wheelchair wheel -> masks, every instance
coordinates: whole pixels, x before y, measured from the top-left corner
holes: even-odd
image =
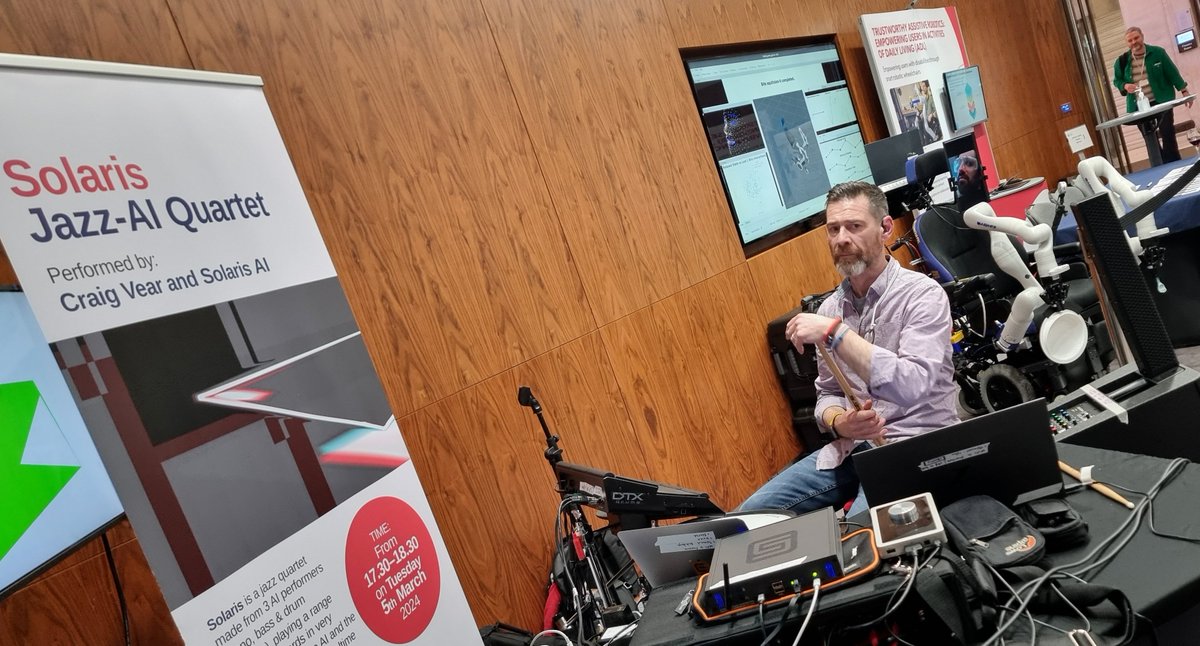
[[[972,417],[987,414],[988,410],[979,391],[963,387],[962,384],[959,384],[958,403],[961,410]]]
[[[989,367],[979,373],[980,395],[988,411],[993,412],[1019,404],[1034,399],[1035,395],[1033,383],[1015,367],[1003,364],[997,364]]]

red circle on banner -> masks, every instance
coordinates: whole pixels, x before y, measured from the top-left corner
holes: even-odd
[[[379,497],[368,502],[359,509],[350,525],[346,541],[346,572],[351,597],[362,620],[375,635],[389,643],[402,644],[413,641],[428,627],[438,604],[441,588],[439,563],[431,535],[423,521],[414,509],[402,500],[392,497]]]

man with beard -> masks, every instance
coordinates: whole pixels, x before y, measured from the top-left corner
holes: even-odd
[[[839,438],[781,471],[739,506],[739,510],[788,509],[801,513],[854,500],[849,513],[855,514],[868,508],[849,454],[868,447],[872,440],[896,441],[958,422],[951,355],[951,323],[948,299],[937,282],[918,272],[907,270],[885,252],[885,241],[894,227],[883,191],[871,184],[855,181],[834,185],[826,197],[826,224],[832,260],[845,281],[822,304],[817,313],[800,313],[787,323],[786,336],[801,353],[805,344],[822,343],[839,364],[863,405],[859,411],[852,407],[829,368],[818,354],[817,402],[814,412],[819,424]]]
[[[1138,88],[1142,89],[1151,106],[1174,99],[1177,88],[1183,96],[1189,96],[1190,92],[1178,69],[1163,48],[1145,44],[1142,30],[1138,27],[1129,27],[1124,34],[1129,49],[1114,62],[1113,83],[1126,98],[1127,112],[1132,113],[1138,110],[1136,95]],[[1155,136],[1160,139],[1162,163],[1169,163],[1180,159],[1176,137],[1173,108],[1161,114],[1154,123]]]
[[[985,182],[985,178],[975,151],[969,150],[959,155],[956,182],[956,207],[962,212],[988,199],[988,191]]]

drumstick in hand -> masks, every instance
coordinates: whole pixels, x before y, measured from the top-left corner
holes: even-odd
[[[862,405],[860,400],[842,371],[840,367],[832,356],[824,346],[819,343],[815,345],[825,363],[830,369],[851,406],[857,411],[862,409]],[[881,446],[886,443],[882,437],[876,437],[870,441],[876,446]]]

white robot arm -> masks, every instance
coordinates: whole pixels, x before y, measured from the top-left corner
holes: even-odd
[[[1013,235],[1037,247],[1034,254],[1040,278],[1047,279],[1068,271],[1068,267],[1058,264],[1053,253],[1052,229],[1046,224],[1033,224],[1018,218],[998,217],[988,203],[980,203],[967,210],[963,215],[964,222],[968,227],[989,232],[991,253],[999,268],[1017,280],[1024,288],[1013,300],[1009,315],[996,343],[997,347],[1006,352],[1016,349],[1022,342],[1038,308],[1044,305],[1045,289],[1034,279],[1007,235]],[[1047,356],[1060,363],[1068,363],[1079,356],[1073,348],[1065,353],[1047,352]],[[1068,317],[1080,317],[1076,312],[1063,311],[1056,314]],[[1073,328],[1071,336],[1078,336]],[[1044,329],[1041,336],[1047,336]],[[1057,329],[1065,329],[1060,324]]]
[[[1004,234],[1015,236],[1036,247],[1034,257],[1039,276],[1044,279],[1053,277],[1068,271],[1068,267],[1058,264],[1053,252],[1053,232],[1048,224],[1032,224],[1021,218],[999,217],[987,202],[974,205],[963,214],[964,222],[968,227],[992,232],[992,255],[1003,270],[1027,287],[1037,285]]]
[[[1107,159],[1098,156],[1082,160],[1078,165],[1078,172],[1093,193],[1107,192],[1112,200],[1118,217],[1124,214],[1125,209],[1120,200],[1131,209],[1136,208],[1152,198],[1153,194],[1148,190],[1137,190],[1135,186],[1115,169]],[[1137,238],[1130,238],[1130,245],[1135,254],[1140,256],[1143,251],[1141,241],[1167,234],[1169,229],[1158,228],[1152,213],[1136,223]],[[1100,180],[1107,180],[1107,185]]]

